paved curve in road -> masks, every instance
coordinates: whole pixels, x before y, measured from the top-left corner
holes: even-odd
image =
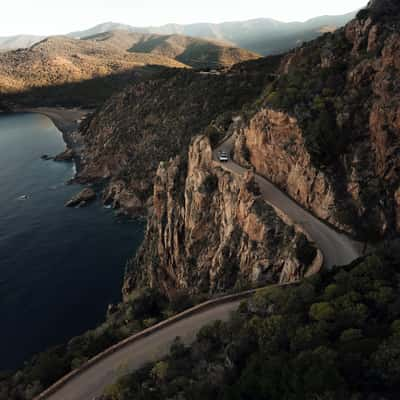
[[[114,382],[118,377],[142,367],[145,363],[160,359],[168,353],[172,341],[179,335],[187,345],[192,342],[200,328],[208,323],[218,320],[227,320],[232,312],[238,307],[240,300],[235,300],[231,302],[216,305],[188,316],[143,338],[123,346],[100,360],[67,381],[51,394],[39,397],[40,399],[59,400],[91,400],[102,394],[105,388]],[[329,268],[335,265],[344,265],[359,257],[360,253],[358,244],[325,224],[305,210],[265,179],[257,175],[256,179],[259,185],[264,199],[290,217],[292,221],[302,226],[324,254],[325,266]],[[246,170],[230,161],[221,165],[225,168],[237,174],[242,174]],[[233,139],[229,139],[214,151],[214,159],[218,160],[218,151],[222,149],[230,152],[232,148]]]
[[[317,245],[324,255],[324,266],[330,268],[336,265],[339,266],[348,264],[360,256],[362,245],[354,241],[344,234],[337,231],[333,228],[324,223],[303,208],[279,189],[266,179],[256,174],[256,181],[261,189],[261,193],[265,201],[279,209],[291,219],[296,224],[303,228]],[[222,150],[231,153],[233,146],[233,140],[232,136],[214,151],[214,159],[218,159],[218,152]],[[229,162],[222,164],[223,168],[235,173],[242,174],[247,170],[230,160]]]

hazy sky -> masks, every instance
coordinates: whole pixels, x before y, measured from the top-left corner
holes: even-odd
[[[343,14],[365,6],[368,1],[364,0],[68,0],[60,2],[56,0],[8,0],[1,5],[0,28],[0,36],[4,36],[25,33],[49,35],[67,33],[71,31],[88,28],[99,23],[110,21],[124,23],[136,26],[159,25],[169,23],[218,22],[265,17],[286,21],[303,21],[318,15],[333,14]]]

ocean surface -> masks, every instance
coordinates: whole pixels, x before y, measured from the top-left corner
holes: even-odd
[[[95,326],[104,319],[108,304],[118,302],[121,298],[121,287],[126,259],[136,251],[143,238],[144,223],[115,217],[112,210],[106,210],[99,201],[84,209],[66,209],[64,203],[81,190],[80,186],[64,184],[74,175],[74,163],[58,163],[39,159],[44,154],[54,155],[66,148],[61,134],[47,117],[35,114],[0,114],[0,370],[13,369],[22,365],[23,361],[35,353],[62,342]]]

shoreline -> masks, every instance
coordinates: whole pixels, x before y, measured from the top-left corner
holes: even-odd
[[[74,179],[80,170],[81,166],[80,154],[82,146],[79,140],[78,131],[80,124],[93,110],[78,108],[48,107],[42,107],[22,108],[16,107],[12,109],[12,113],[34,113],[43,115],[50,119],[61,134],[64,142],[66,146],[66,150],[71,149],[73,152],[73,159],[75,166],[75,172]]]

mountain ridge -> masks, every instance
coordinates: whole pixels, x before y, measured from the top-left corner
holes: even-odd
[[[23,49],[0,53],[0,92],[2,100],[18,104],[30,102],[37,106],[38,102],[45,104],[50,104],[68,101],[69,98],[80,97],[84,105],[86,100],[91,103],[97,99],[106,98],[111,90],[121,88],[133,81],[152,66],[179,68],[187,68],[188,66],[172,59],[155,54],[129,53],[104,44],[87,42],[63,36],[57,36],[43,39],[28,49]],[[78,87],[86,82],[85,87]]]
[[[283,22],[269,18],[259,18],[242,21],[230,21],[219,23],[209,23],[205,22],[190,24],[168,24],[160,26],[142,27],[134,27],[111,22],[106,23],[109,30],[113,25],[117,29],[122,26],[132,32],[145,33],[168,34],[177,34],[209,39],[217,39],[225,41],[239,47],[247,49],[263,55],[271,54],[275,54],[286,51],[302,42],[316,38],[325,26],[331,26],[337,28],[342,26],[349,21],[356,15],[356,11],[341,15],[327,15],[314,17],[304,22]],[[82,38],[93,33],[98,29],[103,29],[104,23],[85,31],[75,32],[71,34]],[[286,42],[282,44],[280,38],[286,38]],[[241,34],[245,31],[245,35]]]
[[[327,15],[315,17],[303,22],[283,22],[269,18],[256,18],[243,21],[230,21],[219,23],[210,23],[206,22],[187,24],[179,24],[171,23],[160,26],[136,27],[127,24],[117,23],[110,21],[100,24],[85,30],[71,32],[64,35],[79,39],[114,30],[125,30],[129,32],[163,34],[178,34],[206,39],[217,39],[222,40],[234,46],[243,48],[264,55],[277,53],[286,51],[302,42],[313,39],[319,35],[321,30],[326,26],[338,28],[342,26],[356,15],[356,11],[341,15]],[[24,35],[0,37],[0,51],[29,47],[33,43],[42,39],[46,36]],[[244,29],[262,29],[262,32],[252,32],[253,38],[250,43],[246,37],[240,38],[240,32]],[[267,38],[272,34],[276,34],[277,29],[281,30],[279,35],[287,38],[283,44],[275,38]],[[7,42],[7,47],[2,48],[2,43]],[[25,40],[20,39],[25,36]]]
[[[80,40],[89,41],[94,41],[99,43],[110,44],[120,50],[137,53],[152,54],[170,58],[195,68],[224,67],[229,67],[236,63],[259,58],[258,54],[242,49],[220,41],[197,38],[175,34],[167,35],[152,34],[133,32],[129,32],[122,30],[109,31],[85,38]]]

